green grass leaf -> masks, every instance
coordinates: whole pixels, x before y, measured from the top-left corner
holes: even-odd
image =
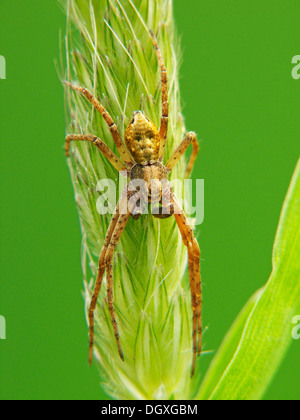
[[[274,244],[273,255],[273,270],[265,288],[250,300],[240,314],[226,337],[209,370],[198,394],[198,399],[229,400],[243,400],[260,399],[270,382],[292,340],[292,319],[300,310],[300,160],[299,160],[284,203]]]

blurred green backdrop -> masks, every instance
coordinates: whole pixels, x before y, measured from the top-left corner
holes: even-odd
[[[187,129],[196,131],[201,140],[201,152],[193,176],[205,179],[205,221],[198,229],[198,237],[202,251],[202,266],[204,305],[204,324],[208,327],[204,337],[205,350],[216,350],[225,334],[248,297],[266,282],[271,270],[271,251],[281,208],[299,153],[299,104],[300,82],[291,78],[292,57],[300,53],[300,2],[296,0],[254,0],[247,2],[240,0],[174,0],[175,18],[182,38],[183,56],[181,71],[181,88]],[[108,399],[100,387],[96,367],[89,368],[87,362],[88,340],[81,295],[82,283],[80,256],[81,237],[73,192],[63,150],[65,132],[63,94],[54,65],[54,59],[59,57],[59,30],[64,36],[65,18],[55,1],[11,0],[0,3],[0,54],[7,59],[7,80],[0,80],[1,166],[1,260],[0,314],[6,317],[8,339],[0,341],[0,399]],[[294,341],[265,398],[270,399],[300,398],[300,341]],[[213,355],[203,357],[203,370],[207,367]]]

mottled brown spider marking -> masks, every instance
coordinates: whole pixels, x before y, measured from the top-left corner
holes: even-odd
[[[144,165],[158,160],[159,149],[160,143],[160,139],[159,132],[156,126],[140,111],[133,112],[132,118],[127,127],[125,133],[125,143],[132,156],[137,163]]]
[[[152,180],[167,180],[169,172],[163,164],[157,161],[156,162],[146,165],[137,164],[133,166],[130,172],[130,179],[132,180],[137,179],[141,179],[145,181],[148,185],[148,186],[150,190],[150,184]]]

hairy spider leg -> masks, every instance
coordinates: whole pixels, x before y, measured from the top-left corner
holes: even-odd
[[[186,150],[190,143],[191,144],[193,148],[192,153],[190,159],[188,163],[185,175],[185,179],[189,176],[194,164],[197,154],[199,150],[199,145],[196,136],[197,135],[193,132],[189,132],[185,137],[177,148],[167,162],[165,166],[170,170],[172,170],[175,165],[180,159]]]
[[[89,309],[89,329],[90,333],[89,346],[89,363],[92,364],[92,358],[94,339],[94,313],[98,297],[101,287],[105,269],[107,269],[107,293],[109,309],[112,320],[113,326],[118,348],[119,354],[122,360],[124,360],[124,358],[120,343],[118,330],[113,305],[113,279],[112,262],[113,252],[118,243],[128,220],[130,213],[128,210],[126,214],[122,214],[125,208],[127,209],[127,185],[123,191],[120,199],[116,206],[106,234],[103,246],[100,253],[98,268],[98,272]]]
[[[73,134],[75,135],[68,135],[65,140],[65,152],[67,157],[69,155],[70,143],[72,141],[83,141],[90,142],[96,146],[103,154],[112,165],[119,171],[125,171],[126,169],[125,165],[124,164],[111,150],[102,140],[97,137],[93,135],[88,134],[84,135],[79,134],[79,135]]]
[[[201,287],[200,264],[200,248],[186,217],[174,193],[172,195],[172,200],[174,204],[174,216],[182,236],[182,240],[188,251],[188,265],[190,282],[193,317],[193,359],[191,375],[192,377],[194,375],[196,362],[196,356],[201,354],[202,340],[202,327],[201,314],[202,300]]]
[[[130,166],[132,165],[133,161],[127,149],[122,141],[120,134],[117,127],[112,118],[108,112],[101,104],[92,94],[87,88],[79,87],[74,85],[69,82],[65,81],[64,83],[68,86],[72,88],[72,89],[81,93],[85,96],[100,113],[104,119],[108,126],[116,146],[118,150],[123,161]]]
[[[157,40],[153,31],[150,31],[150,33],[153,43],[157,57],[158,62],[161,72],[161,89],[162,111],[160,127],[160,140],[161,138],[159,153],[159,160],[163,159],[165,149],[167,140],[168,120],[169,109],[168,98],[168,82],[167,73],[161,53],[160,49],[158,45]]]

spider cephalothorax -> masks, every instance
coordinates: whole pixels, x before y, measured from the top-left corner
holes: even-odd
[[[125,132],[125,147],[117,127],[110,115],[97,99],[85,88],[75,86],[68,82],[64,82],[69,86],[84,95],[102,115],[108,126],[119,154],[120,158],[99,138],[90,134],[74,134],[66,136],[66,154],[68,155],[71,141],[84,141],[93,143],[118,171],[127,171],[130,181],[122,193],[111,220],[99,258],[98,272],[89,310],[89,326],[90,330],[89,359],[91,364],[94,338],[94,313],[105,270],[107,283],[107,299],[117,345],[120,356],[124,361],[115,314],[113,302],[113,254],[131,214],[135,219],[141,217],[145,209],[150,203],[155,204],[153,213],[154,217],[165,218],[174,215],[175,219],[188,252],[188,269],[189,273],[193,316],[193,351],[192,376],[195,369],[196,357],[201,351],[201,339],[202,335],[201,312],[200,248],[185,215],[168,181],[168,175],[190,144],[194,147],[186,171],[186,176],[188,176],[193,166],[198,150],[198,144],[195,133],[189,132],[165,164],[162,163],[167,139],[168,112],[167,73],[154,33],[150,32],[152,38],[161,72],[161,88],[162,112],[159,130],[141,111],[135,111]],[[128,186],[135,181],[138,185],[137,190],[141,192],[138,207],[137,202],[131,201],[133,190]]]
[[[147,164],[152,163],[158,160],[160,143],[160,137],[159,132],[157,128],[154,123],[147,118],[141,111],[134,112],[132,117],[125,132],[125,143],[133,158],[136,162],[143,165]]]

